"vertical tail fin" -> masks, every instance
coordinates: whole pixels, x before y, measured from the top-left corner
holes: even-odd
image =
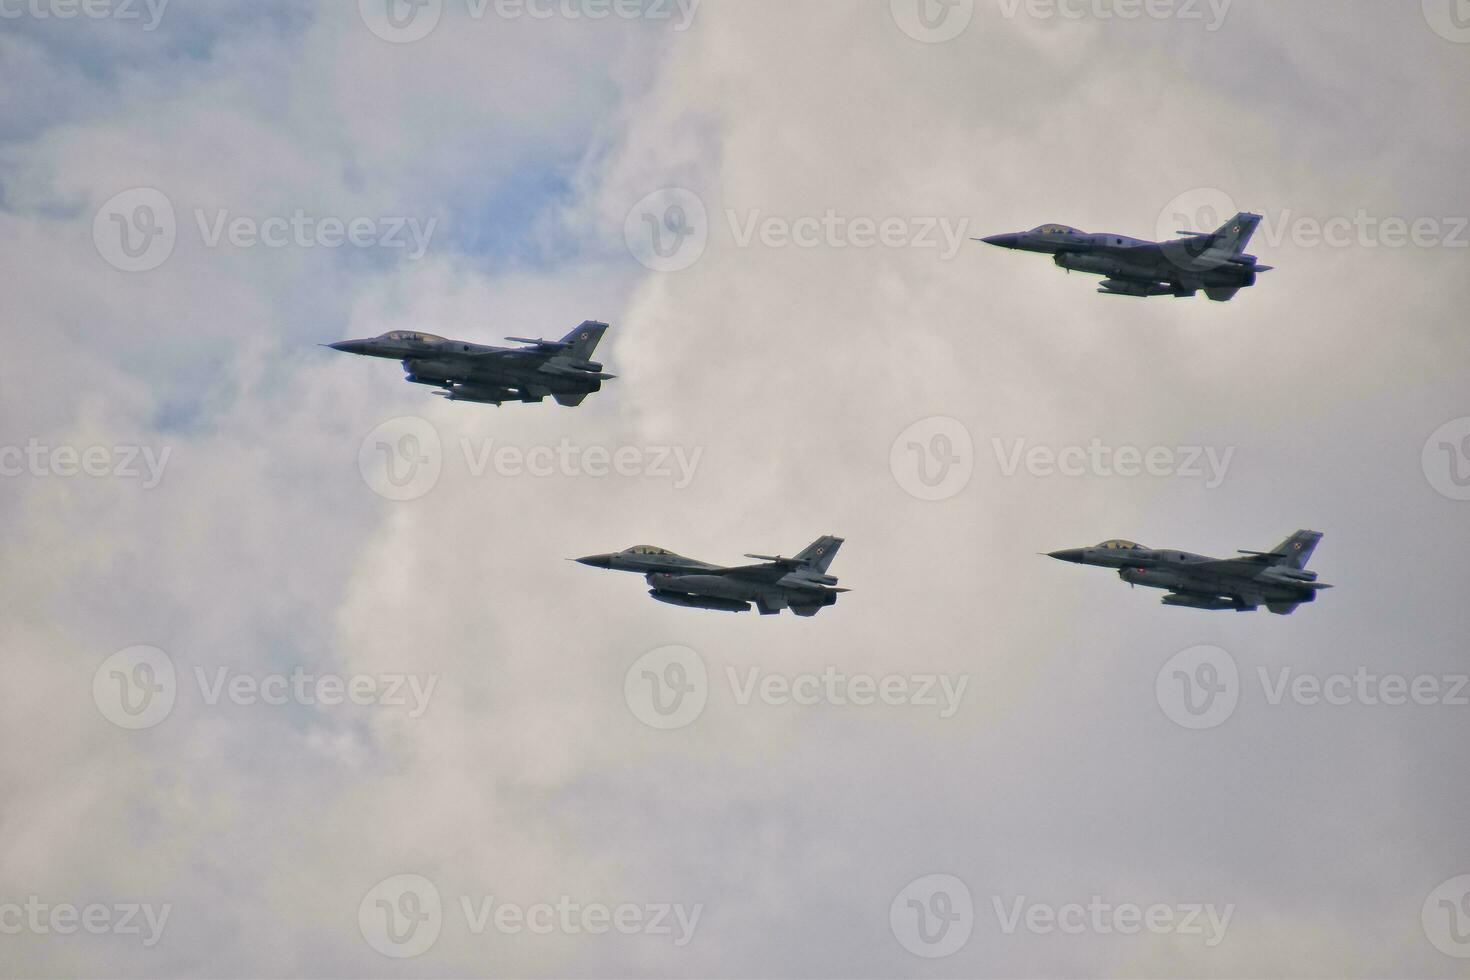
[[[1321,532],[1306,530],[1300,530],[1274,548],[1272,554],[1282,556],[1275,563],[1299,570],[1304,569],[1312,555],[1315,548],[1323,536]]]
[[[1242,254],[1262,219],[1262,215],[1243,212],[1236,215],[1214,232],[1211,236],[1210,248],[1234,255]]]
[[[795,560],[806,563],[817,571],[825,574],[837,552],[845,540],[834,536],[823,536],[815,541],[796,556]]]
[[[561,342],[569,345],[568,352],[571,356],[583,360],[590,360],[604,333],[609,328],[607,323],[589,320],[584,322],[562,338]]]

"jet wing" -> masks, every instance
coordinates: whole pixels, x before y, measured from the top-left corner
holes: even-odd
[[[779,581],[791,572],[791,568],[785,565],[772,563],[730,567],[713,570],[711,574],[754,582],[773,584]]]
[[[1263,556],[1248,556],[1239,558],[1220,559],[1191,563],[1187,567],[1190,572],[1198,571],[1249,578],[1253,578],[1269,566],[1269,560]]]

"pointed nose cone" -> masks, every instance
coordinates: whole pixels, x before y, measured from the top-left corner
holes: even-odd
[[[1019,246],[1020,235],[1017,233],[1010,233],[1006,234],[999,234],[982,238],[981,241],[985,243],[1000,247],[1013,249]]]
[[[1060,560],[1075,563],[1080,563],[1083,561],[1084,549],[1065,549],[1048,553],[1049,557]]]
[[[593,567],[607,569],[611,568],[611,561],[613,556],[610,554],[600,554],[574,559],[576,562]]]
[[[357,340],[349,340],[325,345],[335,350],[348,353],[357,354],[361,354],[366,351],[367,345],[365,341]]]

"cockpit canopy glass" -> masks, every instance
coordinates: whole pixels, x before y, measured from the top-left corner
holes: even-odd
[[[1101,549],[1122,550],[1147,550],[1142,546],[1134,542],[1121,539],[1111,539],[1096,546]]]
[[[1059,224],[1045,224],[1033,229],[1033,234],[1054,235],[1074,235],[1081,234],[1081,232],[1072,227]]]
[[[629,554],[650,555],[673,555],[674,553],[665,549],[654,546],[646,545],[639,545],[629,549]]]
[[[414,341],[425,342],[443,340],[444,338],[438,336],[416,331],[392,331],[383,335],[378,339],[388,341]]]

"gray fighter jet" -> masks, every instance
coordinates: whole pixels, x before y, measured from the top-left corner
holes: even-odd
[[[1317,582],[1317,573],[1304,569],[1323,534],[1301,529],[1270,552],[1241,551],[1239,558],[1218,559],[1179,551],[1151,550],[1130,541],[1111,540],[1094,547],[1051,552],[1048,556],[1065,561],[1118,569],[1120,578],[1128,584],[1168,590],[1162,601],[1166,605],[1218,610],[1254,611],[1261,604],[1280,616],[1292,613],[1299,604],[1313,601],[1318,591],[1332,586]]]
[[[1180,232],[1183,238],[1159,243],[1106,233],[1090,234],[1061,224],[1046,224],[1026,232],[1001,234],[975,240],[1005,248],[1053,254],[1056,266],[1069,270],[1106,276],[1098,293],[1142,297],[1165,295],[1188,298],[1202,289],[1211,301],[1229,301],[1239,289],[1254,285],[1258,274],[1271,270],[1243,251],[1262,218],[1258,214],[1240,213],[1212,233]]]
[[[513,342],[530,345],[518,348],[504,348],[457,341],[415,331],[393,331],[371,339],[345,341],[325,346],[342,352],[400,360],[410,382],[441,388],[433,393],[451,400],[499,405],[507,401],[540,402],[549,394],[561,405],[576,406],[589,394],[600,390],[601,382],[616,377],[602,372],[603,364],[589,360],[609,324],[587,320],[559,341],[507,338]]]
[[[574,559],[588,566],[644,574],[654,600],[680,606],[736,612],[748,611],[753,602],[762,615],[773,615],[788,607],[797,616],[813,616],[824,607],[836,604],[838,594],[849,590],[835,587],[838,579],[825,573],[843,542],[842,538],[824,535],[793,558],[746,554],[761,564],[726,567],[687,558],[654,546],[638,546],[619,552]]]

